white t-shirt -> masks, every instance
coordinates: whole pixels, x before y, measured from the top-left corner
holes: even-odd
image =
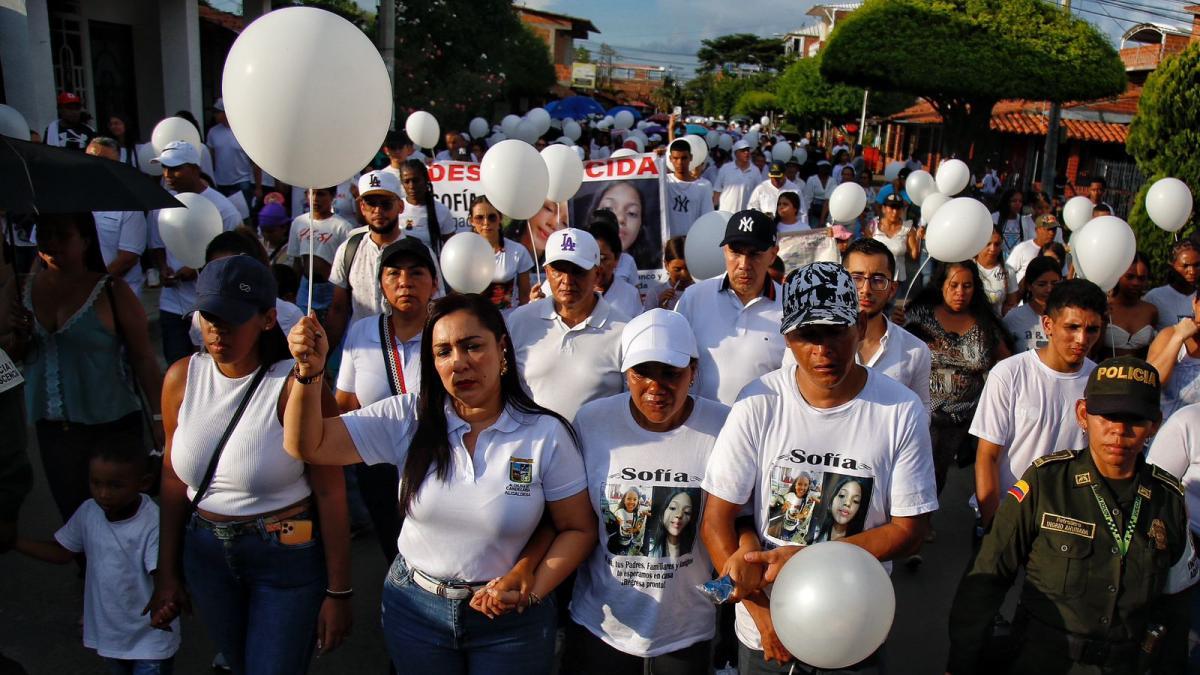
[[[140,256],[144,253],[148,239],[148,227],[145,213],[141,211],[104,211],[93,213],[101,254],[105,265],[110,265],[121,250]],[[122,277],[139,297],[144,280],[144,274],[139,260]]]
[[[745,170],[739,169],[734,161],[729,161],[719,169],[713,188],[714,192],[720,193],[719,202],[719,209],[731,213],[736,213],[747,208],[749,198],[754,189],[762,180],[762,174],[751,162]]]
[[[399,223],[406,236],[415,236],[428,246],[432,246],[429,235],[427,210],[424,204],[416,205],[405,202],[402,212],[399,216]],[[442,204],[440,200],[435,199],[434,204],[440,232],[442,237],[447,237],[455,233],[456,229],[455,220],[449,209]]]
[[[351,223],[357,222],[357,206],[352,187],[357,185],[358,174],[351,178],[337,185],[333,203],[333,212]],[[293,187],[291,194],[291,216],[294,218],[308,212],[309,206],[306,190],[300,187]]]
[[[1169,472],[1183,483],[1186,493],[1186,498],[1191,530],[1200,534],[1200,405],[1189,405],[1181,408],[1164,423],[1155,436],[1146,458],[1150,462]]]
[[[681,181],[673,174],[668,174],[666,181],[666,196],[668,208],[669,237],[685,236],[695,221],[703,215],[714,210],[712,201],[713,185],[703,177],[693,181]]]
[[[637,316],[644,310],[643,302],[640,293],[637,288],[619,277],[615,276],[609,288],[604,294],[604,298],[610,305],[630,318]]]
[[[174,287],[163,287],[160,294],[159,303],[159,311],[183,315],[193,310],[196,299],[196,280],[177,283]],[[209,185],[201,194],[216,206],[221,216],[223,229],[227,231],[234,229],[243,223],[239,213],[230,200]],[[166,248],[158,229],[158,215],[161,211],[153,211],[149,214],[150,248]],[[174,271],[186,266],[170,252],[169,248],[166,252],[166,264]]]
[[[356,395],[361,408],[393,395],[390,387],[386,361],[382,351],[379,326],[380,315],[365,317],[354,322],[347,331],[343,343],[342,361],[338,372],[336,389]],[[399,349],[402,366],[404,390],[396,393],[420,393],[421,363],[420,359],[421,333],[418,333],[408,340],[400,342],[393,339]]]
[[[504,312],[509,312],[525,300],[519,297],[518,278],[520,274],[533,272],[534,262],[526,247],[510,239],[503,238],[502,249],[494,253],[495,267],[491,285],[482,293]]]
[[[536,402],[571,420],[585,402],[621,392],[625,388],[621,367],[620,335],[629,317],[600,297],[588,319],[568,328],[558,314],[552,297],[547,297],[519,307],[508,316],[507,322],[517,359],[520,378]]]
[[[276,312],[276,320],[285,337],[299,320],[305,316],[304,311],[295,304],[277,297],[275,302]],[[198,347],[203,344],[199,312],[192,312],[191,317],[191,326],[189,330],[189,337],[192,344]]]
[[[479,433],[473,454],[467,451],[462,438],[471,430],[447,402],[445,409],[451,455],[451,471],[444,481],[432,474],[423,481],[398,538],[398,550],[410,566],[438,579],[482,583],[508,573],[540,521],[546,502],[563,500],[587,489],[582,458],[567,428],[554,416],[525,414],[506,408],[493,424]],[[403,468],[417,423],[417,395],[411,394],[387,398],[367,407],[341,416],[359,454],[366,464],[391,463]]]
[[[671,652],[713,637],[716,623],[713,604],[695,587],[711,579],[712,563],[698,533],[703,511],[703,492],[699,486],[712,448],[730,410],[724,405],[694,396],[694,408],[681,427],[661,434],[640,428],[630,411],[630,396],[626,393],[590,402],[581,409],[575,421],[586,471],[590,500],[599,522],[599,545],[579,569],[570,608],[572,618],[615,649],[643,658]],[[625,499],[631,492],[640,498],[633,512],[626,509]]]
[[[976,261],[976,265],[983,283],[983,290],[988,301],[996,315],[1000,316],[1006,296],[1009,290],[1009,274],[1004,264],[1000,263],[989,269],[984,267]]]
[[[1006,265],[1011,272],[1010,281],[1010,291],[1015,290],[1015,286],[1021,282],[1025,275],[1025,269],[1032,260],[1037,257],[1041,247],[1031,238],[1016,245],[1006,258]]]
[[[317,232],[313,243],[313,255],[332,264],[337,249],[355,227],[350,222],[335,214],[327,218],[312,221],[307,213],[295,218],[291,224],[288,246],[289,254],[298,258],[309,253],[310,230]]]
[[[768,278],[763,293],[744,306],[728,284],[726,274],[716,278],[698,282],[687,288],[678,301],[675,310],[687,318],[695,334],[699,351],[699,370],[694,391],[696,395],[729,404],[733,403],[744,386],[780,366],[786,349],[785,341],[779,330],[782,318],[781,287]]]
[[[1048,339],[1043,330],[1040,316],[1026,303],[1013,308],[1002,318],[1001,323],[1012,339],[1014,353],[1040,348],[1048,345]]]
[[[54,536],[55,540],[67,550],[86,554],[87,564],[84,593],[83,638],[84,646],[96,650],[101,657],[130,660],[158,660],[170,658],[178,651],[181,641],[181,626],[178,618],[171,622],[171,632],[151,628],[143,611],[155,589],[152,574],[158,568],[159,508],[149,497],[142,494],[137,512],[127,519],[111,523],[94,499],[86,500]]]
[[[253,181],[253,174],[250,159],[239,143],[231,129],[226,124],[216,124],[209,130],[207,142],[213,158],[213,173],[212,177],[220,186],[227,186],[239,183]]]
[[[799,195],[800,188],[795,183],[785,180],[783,186],[776,188],[769,178],[756,186],[749,199],[748,208],[755,209],[764,213],[775,214],[780,192],[792,192]]]
[[[1033,238],[1035,227],[1031,216],[1023,215],[1018,218],[1008,219],[1003,224],[999,222],[1000,215],[998,211],[992,213],[992,221],[994,225],[1000,226],[1002,249],[1005,256],[1009,255],[1017,245],[1023,241]]]
[[[1083,398],[1087,379],[1096,364],[1087,358],[1077,373],[1063,373],[1053,370],[1044,364],[1035,350],[1028,350],[998,362],[989,373],[970,429],[970,434],[1005,448],[999,460],[999,489],[1001,493],[1013,485],[1036,458],[1062,450],[1086,448],[1086,435],[1076,422],[1075,409],[1077,401]]]
[[[734,504],[752,504],[757,530],[765,548],[838,539],[886,524],[892,516],[911,517],[934,511],[938,507],[927,412],[915,394],[893,380],[868,368],[865,386],[853,400],[834,408],[818,409],[808,404],[797,389],[794,365],[769,373],[747,387],[735,404],[714,446],[702,486],[707,493]],[[742,643],[753,649],[761,649],[760,633],[742,603],[737,604],[735,630]],[[798,511],[804,505],[786,497],[801,491],[804,478],[809,480],[805,496],[819,491],[821,500],[807,512]],[[842,532],[833,514],[851,512]]]
[[[1156,329],[1160,331],[1165,328],[1177,324],[1181,319],[1193,317],[1193,294],[1181,294],[1169,285],[1165,285],[1149,290],[1142,299],[1154,305],[1158,311],[1158,321]]]

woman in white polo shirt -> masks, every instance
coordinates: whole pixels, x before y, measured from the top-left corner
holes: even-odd
[[[470,223],[475,232],[485,238],[494,249],[495,267],[492,282],[483,294],[491,300],[501,311],[506,313],[517,306],[528,303],[530,296],[530,273],[534,267],[534,262],[527,249],[519,243],[503,237],[501,229],[501,214],[484,195],[478,195],[472,202],[470,209]]]
[[[596,524],[588,505],[585,475],[573,432],[563,419],[533,402],[522,390],[515,370],[516,358],[501,314],[487,299],[474,294],[449,296],[435,301],[421,339],[421,393],[390,397],[363,409],[322,420],[319,381],[329,346],[324,330],[314,318],[302,319],[288,338],[297,363],[297,381],[286,408],[284,446],[290,454],[320,464],[391,463],[401,468],[400,508],[407,514],[398,539],[399,553],[385,581],[382,604],[384,634],[395,668],[402,673],[550,673],[555,645],[555,611],[550,592],[584,560],[596,543]],[[491,580],[496,591],[509,591],[516,601],[483,613],[473,599]],[[554,536],[531,539],[545,511],[554,525]]]
[[[696,340],[684,316],[657,307],[631,320],[622,331],[622,365],[629,391],[585,404],[575,418],[588,477],[588,486],[602,544],[579,570],[570,609],[574,624],[569,627],[565,661],[579,674],[701,673],[710,671],[710,642],[715,632],[716,616],[713,604],[695,587],[711,579],[711,562],[697,535],[703,504],[700,483],[713,445],[729,411],[725,405],[688,394],[696,374],[698,358]],[[621,513],[630,512],[628,501],[640,501],[641,529],[618,554],[612,554],[611,541],[621,539]]]

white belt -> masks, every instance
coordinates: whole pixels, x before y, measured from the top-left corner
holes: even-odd
[[[426,591],[450,600],[461,600],[470,598],[479,590],[485,588],[487,585],[455,584],[448,584],[430,576],[415,568],[410,568],[413,580],[419,587]]]

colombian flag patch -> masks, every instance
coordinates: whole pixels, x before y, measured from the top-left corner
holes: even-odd
[[[1018,502],[1022,502],[1028,492],[1029,486],[1024,480],[1020,480],[1010,488],[1009,487],[1008,494],[1014,497]]]

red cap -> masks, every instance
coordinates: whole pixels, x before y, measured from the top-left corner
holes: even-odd
[[[57,98],[57,104],[60,106],[71,104],[81,104],[81,100],[79,96],[74,93],[68,92],[61,92]]]

